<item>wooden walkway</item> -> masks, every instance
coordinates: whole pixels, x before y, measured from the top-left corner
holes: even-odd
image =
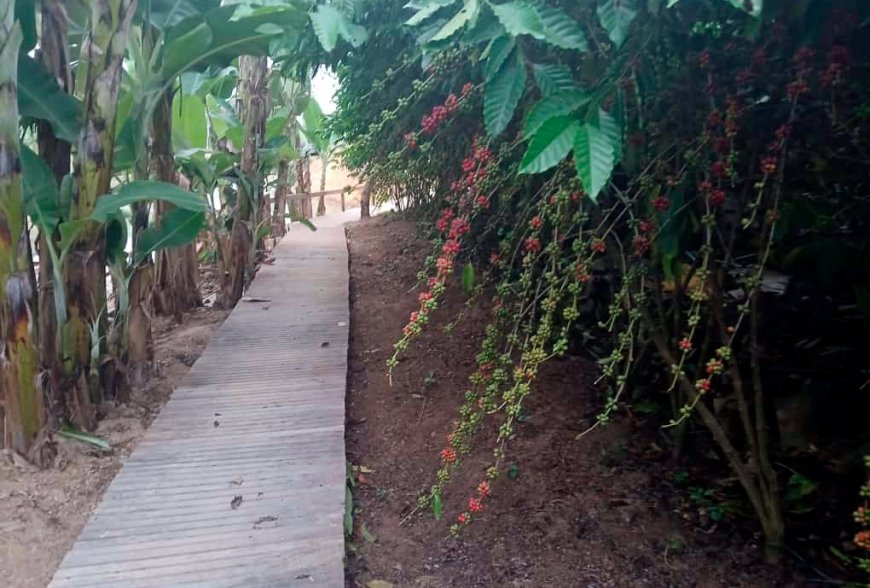
[[[222,326],[108,488],[102,501],[54,576],[50,587],[228,587],[343,586],[345,474],[344,419],[349,324],[347,247],[342,223],[349,215],[316,218],[317,233],[296,224],[275,250],[276,263],[262,267],[245,297]]]

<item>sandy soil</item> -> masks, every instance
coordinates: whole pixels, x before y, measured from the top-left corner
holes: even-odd
[[[328,165],[325,190],[341,189],[348,186],[355,187],[360,183],[358,179],[351,176],[347,170],[338,161],[332,161]],[[310,169],[312,184],[312,191],[316,192],[321,191],[322,160],[316,156],[311,159]],[[330,195],[325,197],[327,214],[341,212],[341,195]],[[361,188],[345,196],[345,208],[354,208],[359,206]],[[317,208],[316,198],[312,203],[315,212]]]
[[[228,315],[226,311],[209,308],[201,308],[184,316],[182,324],[176,324],[170,319],[158,318],[155,327],[156,370],[142,388],[132,391],[129,405],[114,406],[100,423],[96,434],[110,443],[112,448],[109,452],[78,442],[58,438],[58,455],[54,468],[41,471],[8,454],[0,453],[0,585],[12,588],[43,588],[93,511],[105,489],[172,392],[204,349],[212,335]]]
[[[763,565],[754,526],[745,520],[715,524],[672,483],[674,470],[660,444],[657,427],[648,427],[628,416],[577,441],[576,435],[590,424],[600,408],[600,395],[593,390],[594,367],[580,357],[549,363],[527,404],[527,416],[509,450],[516,477],[496,480],[486,512],[458,539],[449,538],[448,528],[479,481],[492,446],[492,434],[483,436],[444,500],[446,520],[437,521],[428,513],[410,516],[418,494],[431,484],[443,444],[471,371],[488,309],[472,307],[450,335],[442,328],[464,308],[463,294],[454,286],[425,335],[412,345],[395,372],[392,387],[386,379],[385,363],[410,311],[416,308],[415,276],[431,246],[416,237],[412,222],[382,216],[350,227],[352,321],[347,436],[349,460],[361,469],[355,491],[355,531],[349,547],[348,586],[369,586],[372,581],[390,582],[393,586],[482,587],[511,586],[534,587],[764,587],[801,585],[786,572]]]

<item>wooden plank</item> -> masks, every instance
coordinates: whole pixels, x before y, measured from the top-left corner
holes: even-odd
[[[113,481],[84,530],[54,575],[50,588],[104,587],[149,588],[171,586],[224,587],[343,586],[345,457],[344,452],[344,407],[349,329],[347,251],[342,223],[348,216],[319,217],[317,233],[294,225],[274,252],[276,264],[262,267],[245,298],[226,320]],[[242,495],[242,503],[232,507],[234,495]]]

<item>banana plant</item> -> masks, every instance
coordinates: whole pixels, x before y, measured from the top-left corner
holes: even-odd
[[[23,192],[18,135],[17,74],[18,53],[23,39],[22,31],[14,16],[14,2],[0,2],[0,160],[3,164],[0,168],[0,330],[0,387],[3,391],[4,407],[4,443],[14,450],[25,453],[33,447],[44,422],[44,406],[37,386],[38,354],[36,342],[35,313],[35,286],[33,279],[33,268],[23,202]]]
[[[22,165],[26,181],[24,185],[24,201],[25,207],[34,224],[47,234],[60,234],[58,242],[49,239],[45,253],[50,257],[54,274],[54,309],[60,325],[68,321],[68,300],[62,276],[77,243],[86,228],[96,225],[105,236],[106,260],[115,284],[117,301],[112,334],[120,337],[128,324],[126,319],[129,311],[128,292],[135,270],[154,254],[166,248],[183,245],[194,240],[204,222],[206,205],[202,198],[173,184],[154,181],[136,181],[125,184],[99,199],[90,215],[86,219],[74,218],[69,207],[72,199],[72,176],[67,176],[59,189],[49,168],[35,153],[24,147],[22,154]],[[123,209],[138,203],[164,201],[175,205],[171,214],[164,215],[158,224],[149,227],[140,234],[131,251],[127,252],[129,224]],[[93,345],[102,335],[93,338],[95,321],[90,325],[91,339],[88,373],[95,372],[101,357],[101,353],[93,353]],[[105,305],[97,310],[101,316],[108,312]],[[61,341],[61,347],[68,346],[70,341]]]
[[[320,192],[325,191],[327,170],[331,158],[337,145],[334,137],[328,130],[328,119],[317,101],[311,98],[302,114],[303,124],[301,130],[321,160]],[[325,214],[325,197],[321,195],[318,202],[317,216]]]

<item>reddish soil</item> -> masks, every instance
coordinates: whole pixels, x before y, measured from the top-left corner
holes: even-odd
[[[448,528],[479,481],[492,447],[492,435],[482,434],[475,450],[444,499],[446,520],[437,521],[428,513],[411,514],[418,495],[431,484],[445,438],[465,390],[489,309],[473,306],[450,335],[443,329],[466,305],[461,292],[454,287],[421,338],[411,345],[389,384],[384,365],[408,315],[416,306],[415,276],[431,247],[416,236],[413,222],[384,216],[349,227],[352,314],[347,437],[349,461],[365,468],[354,489],[355,531],[349,545],[347,586],[513,586],[604,587],[609,586],[764,587],[800,585],[781,571],[763,565],[757,536],[748,522],[733,525],[712,523],[671,481],[674,471],[660,445],[659,430],[624,416],[578,440],[576,435],[590,425],[601,406],[601,395],[594,390],[595,367],[581,357],[551,362],[543,373],[526,405],[527,417],[508,448],[518,476],[496,480],[486,511],[457,540],[449,536]]]
[[[155,327],[155,371],[142,387],[131,391],[130,403],[111,407],[94,434],[111,443],[111,450],[104,451],[92,446],[57,437],[58,454],[53,468],[40,471],[9,452],[0,454],[0,583],[11,588],[41,588],[46,585],[97,504],[103,492],[178,384],[205,348],[212,335],[227,316],[228,312],[211,308],[201,308],[184,316],[180,325],[168,318],[158,318]]]

